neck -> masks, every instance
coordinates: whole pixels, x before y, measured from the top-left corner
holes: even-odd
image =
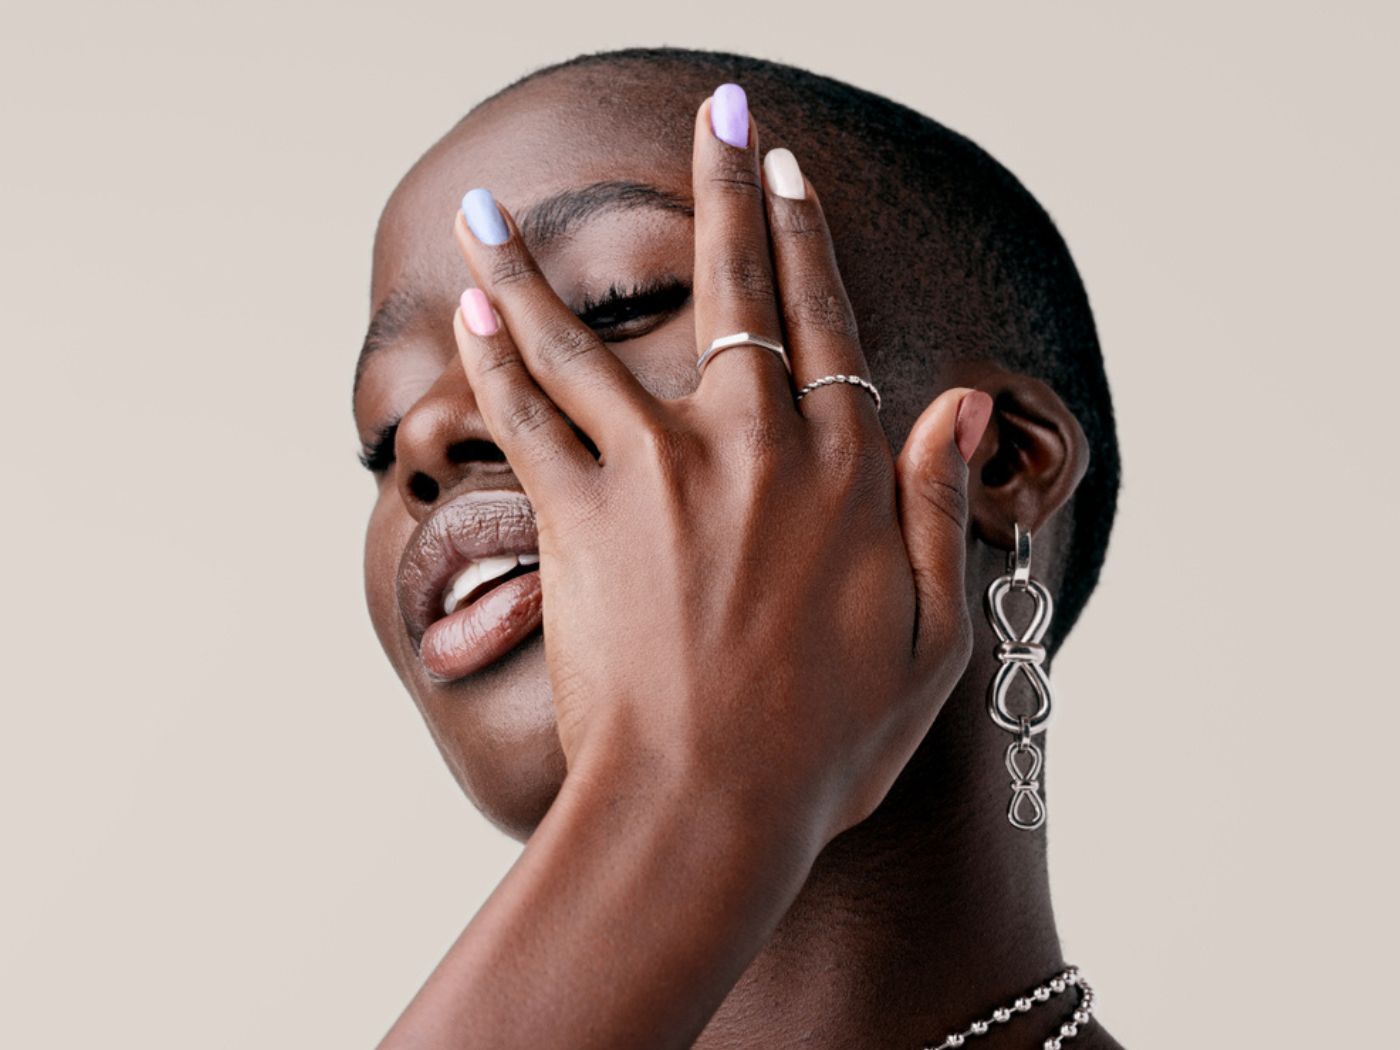
[[[980,703],[956,696],[878,813],[831,843],[815,863],[808,882],[766,946],[733,989],[695,1046],[708,1050],[798,1046],[817,1048],[858,1045],[895,1050],[933,1045],[1030,991],[1065,967],[1049,898],[1044,833],[1015,830],[1005,819],[1009,790],[1003,762],[1004,743],[982,729]],[[967,1043],[970,1050],[1009,1050],[1041,1046],[1072,1010],[1070,997],[1057,997]],[[1077,1050],[1114,1045],[1093,1023],[1067,1047]]]

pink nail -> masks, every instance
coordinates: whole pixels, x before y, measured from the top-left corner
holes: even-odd
[[[479,336],[492,336],[498,331],[498,325],[494,311],[488,298],[479,288],[469,288],[462,293],[460,307],[466,324],[472,333]]]
[[[975,453],[987,428],[993,409],[993,399],[984,392],[974,390],[963,398],[959,405],[955,423],[954,436],[957,447],[965,462],[969,462]]]

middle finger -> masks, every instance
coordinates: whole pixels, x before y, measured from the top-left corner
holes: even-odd
[[[702,104],[697,115],[693,155],[693,190],[695,202],[695,289],[697,353],[702,354],[718,339],[744,332],[780,344],[783,338],[770,255],[764,196],[759,169],[756,128],[750,118],[745,94],[738,85],[725,84]],[[756,346],[736,346],[713,355],[700,381],[722,404],[795,414],[788,371],[776,354]]]

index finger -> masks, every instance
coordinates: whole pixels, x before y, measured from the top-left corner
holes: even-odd
[[[512,217],[486,189],[471,189],[454,219],[454,235],[478,287],[487,294],[503,318],[531,376],[545,392],[601,449],[648,418],[656,402],[627,367],[560,299],[536,263]]]

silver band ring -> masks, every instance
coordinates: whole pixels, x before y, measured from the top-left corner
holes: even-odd
[[[782,361],[787,371],[791,374],[791,366],[786,352],[781,343],[746,332],[740,332],[715,339],[697,360],[697,369],[702,373],[710,361],[717,355],[725,350],[741,346],[753,346],[772,352]]]
[[[864,389],[873,399],[877,413],[881,410],[882,401],[881,396],[874,384],[863,378],[854,375],[836,374],[822,377],[809,382],[796,393],[796,401],[800,402],[805,396],[822,387],[835,384],[850,384]]]

